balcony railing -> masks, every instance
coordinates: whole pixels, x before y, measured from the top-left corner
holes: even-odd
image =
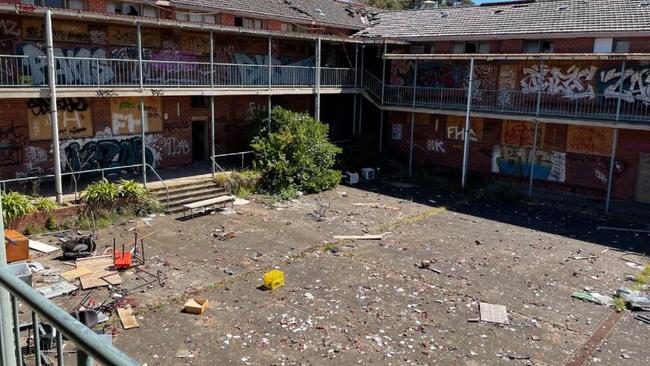
[[[140,74],[140,61],[132,59],[122,59],[56,56],[55,60],[56,68],[56,83],[58,88],[73,87],[114,88],[143,86],[152,87],[269,87],[269,65],[216,63],[187,61],[142,60],[142,78]],[[48,85],[47,61],[45,56],[0,55],[0,87],[27,87],[31,86],[42,87]],[[316,67],[285,65],[271,65],[271,86],[280,87],[314,87]],[[341,68],[321,67],[321,87],[354,87],[354,70],[349,68]]]
[[[599,94],[578,98],[570,98],[560,95],[543,92],[539,96],[537,92],[527,93],[520,90],[502,90],[477,89],[473,91],[471,110],[473,111],[524,116],[554,117],[566,119],[585,119],[611,121],[615,121],[617,116],[618,100],[617,96]],[[426,87],[398,86],[384,85],[384,105],[465,111],[467,107],[467,88],[440,88]],[[624,122],[650,122],[650,105],[637,101],[633,102],[622,100],[618,120]],[[379,100],[381,94],[376,90],[381,88],[381,82],[374,76],[365,74],[363,87]],[[413,95],[414,91],[416,95],[414,104]],[[539,113],[537,109],[539,97]]]

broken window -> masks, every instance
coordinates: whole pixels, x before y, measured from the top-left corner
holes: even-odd
[[[459,54],[468,53],[466,54],[483,53],[489,53],[489,44],[486,42],[454,42],[452,46],[452,53]]]
[[[524,53],[552,53],[554,49],[552,41],[538,40],[525,40],[523,48]]]

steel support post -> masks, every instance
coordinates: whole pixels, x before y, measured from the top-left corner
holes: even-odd
[[[14,338],[14,320],[10,294],[4,287],[0,286],[0,319],[2,320],[0,323],[0,362],[4,365],[17,365]],[[0,267],[6,268],[6,254],[4,230],[2,210],[2,203],[0,199]],[[51,11],[47,10],[47,14]]]
[[[144,101],[144,97],[142,95],[140,98],[141,124],[141,148],[142,170],[142,174],[143,184],[146,188],[147,182],[147,172],[146,151],[146,141],[145,137],[147,126],[147,113],[145,107]]]
[[[210,97],[210,126],[211,134],[210,132],[211,142],[210,146],[211,150],[211,157],[210,157],[212,172],[212,177],[215,178],[216,174],[216,168],[214,159],[216,154],[216,148],[215,115],[215,110],[214,97],[212,94]]]
[[[141,25],[139,21],[137,24],[137,38],[138,58],[139,80],[140,88],[144,90],[143,65],[142,41],[141,30]]]
[[[45,20],[46,42],[47,51],[48,77],[50,96],[50,119],[52,139],[53,163],[56,201],[60,204],[63,203],[61,166],[60,157],[59,131],[58,118],[58,112],[56,92],[56,67],[54,57],[53,35],[52,24],[52,12],[48,9],[45,13]]]
[[[384,47],[382,57],[382,75],[381,104],[379,109],[380,113],[380,118],[379,141],[379,152],[382,152],[383,142],[383,135],[384,115],[384,111],[380,108],[382,108],[384,104],[385,88],[386,62],[383,56],[387,53],[387,44],[388,43],[384,42]]]
[[[315,119],[320,121],[321,103],[321,97],[320,93],[321,85],[321,51],[322,53],[321,44],[321,38],[318,36],[316,44],[316,66],[315,73],[316,71],[315,79],[316,83],[315,110]]]
[[[270,134],[271,126],[271,120],[272,106],[271,102],[272,80],[272,38],[270,35],[268,38],[268,90],[269,94],[267,100],[267,107],[268,111],[267,124],[268,131]]]
[[[360,83],[360,87],[363,87],[364,79],[364,69],[365,49],[365,45],[361,45],[361,62]],[[357,127],[357,134],[360,135],[362,130],[362,122],[363,102],[363,98],[360,98],[359,107],[359,117]]]
[[[213,33],[214,32],[210,31],[210,80],[210,84],[211,88],[214,88],[214,38]]]
[[[357,112],[357,94],[359,93],[354,93],[353,98],[353,112],[352,131],[352,135],[354,136],[356,132]],[[358,77],[358,44],[355,44],[354,70],[354,82],[355,88],[359,88]]]
[[[605,206],[605,212],[609,213],[610,209],[614,175],[616,154],[617,149],[618,145],[619,134],[619,130],[617,127],[614,131],[610,161],[609,171],[608,175],[607,190]],[[620,83],[618,90],[619,90],[615,120],[619,123],[620,117],[620,113],[622,102],[622,96],[623,84],[625,79],[626,66],[626,62],[623,60],[621,68],[621,75],[619,83]]]
[[[540,114],[542,93],[543,85],[540,85],[537,95],[536,110],[536,115],[534,130],[534,137],[530,160],[531,164],[529,180],[528,195],[529,198],[532,197],[534,178],[534,173],[536,162],[537,143],[538,135],[538,130],[539,124],[538,119]],[[544,75],[543,71],[544,63],[540,61],[540,74]]]
[[[414,136],[415,116],[415,112],[411,112],[411,117],[410,137],[409,144],[409,159],[408,172],[409,176],[412,176],[413,154]],[[412,108],[415,108],[416,104],[417,80],[418,69],[418,65],[417,60],[413,60],[414,64],[413,90],[412,103]]]
[[[474,60],[473,57],[470,61],[469,74],[469,83],[468,88],[467,103],[465,124],[463,142],[464,142],[463,155],[462,175],[461,180],[461,187],[464,191],[467,181],[467,176],[469,156],[471,121],[470,115],[471,111],[472,96],[473,92],[474,70]]]

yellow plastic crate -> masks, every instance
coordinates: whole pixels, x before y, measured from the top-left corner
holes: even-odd
[[[264,285],[267,289],[272,290],[285,285],[284,276],[284,272],[277,270],[273,270],[266,273],[263,278]]]

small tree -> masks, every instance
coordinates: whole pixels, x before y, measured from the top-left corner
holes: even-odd
[[[315,193],[334,188],[340,181],[341,173],[333,168],[336,157],[342,150],[328,140],[328,125],[320,122],[305,113],[297,113],[277,107],[272,110],[270,126],[265,123],[260,123],[259,133],[253,140],[251,145],[255,153],[254,168],[262,173],[261,186],[273,194],[279,194],[285,197],[291,196],[295,191],[301,191],[307,193]]]

